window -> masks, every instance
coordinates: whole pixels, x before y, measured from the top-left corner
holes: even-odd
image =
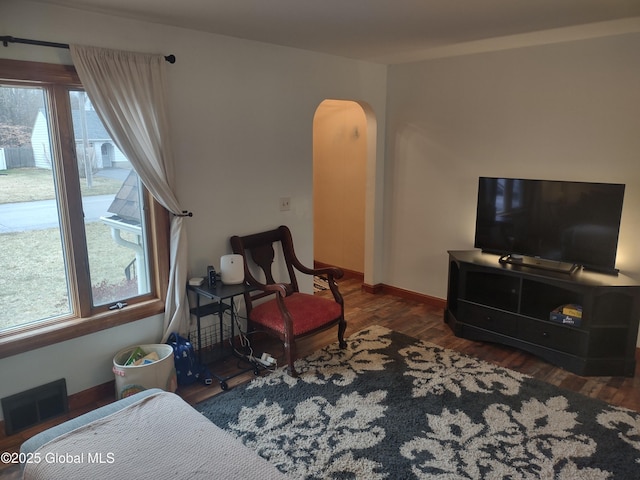
[[[166,212],[148,194],[128,160],[109,136],[71,67],[64,66],[0,60],[0,266],[0,342],[2,357],[160,313],[164,308],[168,267],[168,220]]]

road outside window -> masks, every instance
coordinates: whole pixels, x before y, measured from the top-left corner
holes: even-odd
[[[152,292],[152,286],[149,262],[143,188],[131,164],[111,139],[84,92],[70,89],[66,95],[75,152],[63,151],[55,124],[61,119],[52,117],[51,111],[59,111],[46,88],[2,85],[0,93],[0,331],[60,317],[81,316],[76,310],[86,303],[92,308],[114,304]],[[68,166],[75,165],[75,171]]]

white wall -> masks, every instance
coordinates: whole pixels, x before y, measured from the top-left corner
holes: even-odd
[[[176,169],[177,196],[184,209],[191,210],[195,216],[187,221],[190,275],[204,275],[208,263],[219,267],[219,256],[231,252],[227,241],[231,235],[250,233],[284,224],[291,226],[301,259],[311,263],[313,250],[312,199],[312,128],[315,109],[326,98],[359,100],[371,105],[378,119],[378,148],[382,159],[386,92],[386,66],[379,65],[187,30],[19,0],[4,0],[0,6],[0,32],[11,36],[67,43],[77,43],[118,49],[176,55],[178,61],[169,67],[169,104]],[[111,358],[119,349],[134,343],[159,339],[160,316],[127,325],[15,357],[0,360],[0,398],[61,377],[67,377],[71,394],[112,379]],[[0,57],[71,64],[69,51],[13,44],[7,48],[0,47]],[[284,196],[291,198],[291,211],[280,212],[278,202]],[[79,354],[76,347],[80,342],[83,347]],[[131,328],[142,329],[132,335]],[[88,355],[93,350],[101,354]]]
[[[163,315],[158,315],[153,317],[130,323],[120,327],[105,330],[57,344],[30,351],[6,358],[0,359],[0,398],[15,393],[62,378],[66,378],[67,392],[71,394],[113,380],[112,366],[115,354],[121,349],[131,345],[140,345],[157,343],[162,333]]]
[[[619,245],[617,266],[623,273],[640,280],[640,258],[637,254],[637,240],[640,235],[640,136],[638,132],[640,106],[640,33],[464,56],[389,67],[387,118],[387,149],[385,187],[385,283],[442,298],[446,298],[447,250],[473,248],[477,180],[479,175],[627,183]]]

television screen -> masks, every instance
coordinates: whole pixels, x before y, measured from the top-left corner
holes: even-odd
[[[617,184],[480,177],[479,181],[475,239],[475,247],[491,253],[524,255],[549,260],[580,265],[594,270],[614,272],[625,185]]]

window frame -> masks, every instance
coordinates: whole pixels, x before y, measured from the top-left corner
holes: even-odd
[[[81,196],[75,156],[74,142],[68,91],[84,88],[73,66],[68,65],[0,59],[0,82],[17,85],[30,85],[47,89],[49,106],[53,123],[52,149],[61,156],[62,174],[56,175],[56,185],[60,194],[61,209],[66,212],[61,227],[66,238],[71,239],[64,248],[69,278],[70,302],[74,313],[43,320],[5,330],[0,332],[0,358],[11,356],[152,316],[164,312],[169,274],[169,251],[170,215],[145,188],[145,217],[147,225],[149,247],[148,251],[151,293],[127,299],[127,307],[110,311],[109,305],[92,307],[91,302],[91,287],[88,278],[87,256]],[[33,300],[38,301],[36,291]]]

